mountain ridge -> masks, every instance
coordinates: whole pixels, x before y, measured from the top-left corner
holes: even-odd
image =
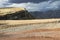
[[[31,16],[32,15],[37,19],[44,19],[55,18],[60,18],[60,10],[50,10],[46,11],[45,12],[43,11],[38,11],[30,12]]]
[[[11,7],[13,8],[1,8],[0,11],[0,20],[14,20],[27,19],[33,19],[33,16],[24,8],[17,8]]]

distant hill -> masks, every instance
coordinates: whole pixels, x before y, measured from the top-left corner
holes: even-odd
[[[19,8],[9,7],[7,8],[0,8],[0,20],[20,20],[33,19],[43,19],[56,18],[60,18],[60,10],[51,10],[43,12],[39,11],[29,12],[24,8]]]
[[[0,8],[0,20],[14,20],[27,19],[33,19],[34,17],[24,8],[18,8],[10,7],[12,8],[9,7],[7,8]]]
[[[60,18],[60,10],[51,10],[43,12],[37,11],[31,12],[29,13],[35,17],[35,18],[40,19],[45,19],[49,18],[47,19],[52,18]]]

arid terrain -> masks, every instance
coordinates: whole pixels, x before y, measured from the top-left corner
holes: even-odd
[[[0,20],[0,40],[60,40],[60,19],[36,19],[34,20]]]
[[[17,11],[21,11],[26,9],[22,8],[16,8],[12,7],[10,8],[0,8],[0,16],[2,16],[8,14],[15,13]],[[3,10],[4,10],[4,11],[3,12]]]

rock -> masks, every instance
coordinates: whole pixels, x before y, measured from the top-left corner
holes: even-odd
[[[33,19],[34,17],[24,8],[16,8],[10,7],[12,8],[8,7],[10,8],[0,8],[0,20],[16,20],[29,19]]]

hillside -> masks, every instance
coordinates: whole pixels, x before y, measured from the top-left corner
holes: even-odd
[[[12,8],[0,8],[0,20],[13,20],[26,19],[32,19],[34,17],[24,8],[16,8],[10,7]]]
[[[35,17],[35,18],[40,19],[45,19],[49,18],[47,19],[52,18],[60,18],[60,10],[49,10],[44,12],[42,11],[37,11],[31,12],[29,13]]]
[[[14,13],[17,11],[21,11],[26,9],[22,8],[16,8],[10,7],[12,8],[0,8],[0,16],[3,15]]]

